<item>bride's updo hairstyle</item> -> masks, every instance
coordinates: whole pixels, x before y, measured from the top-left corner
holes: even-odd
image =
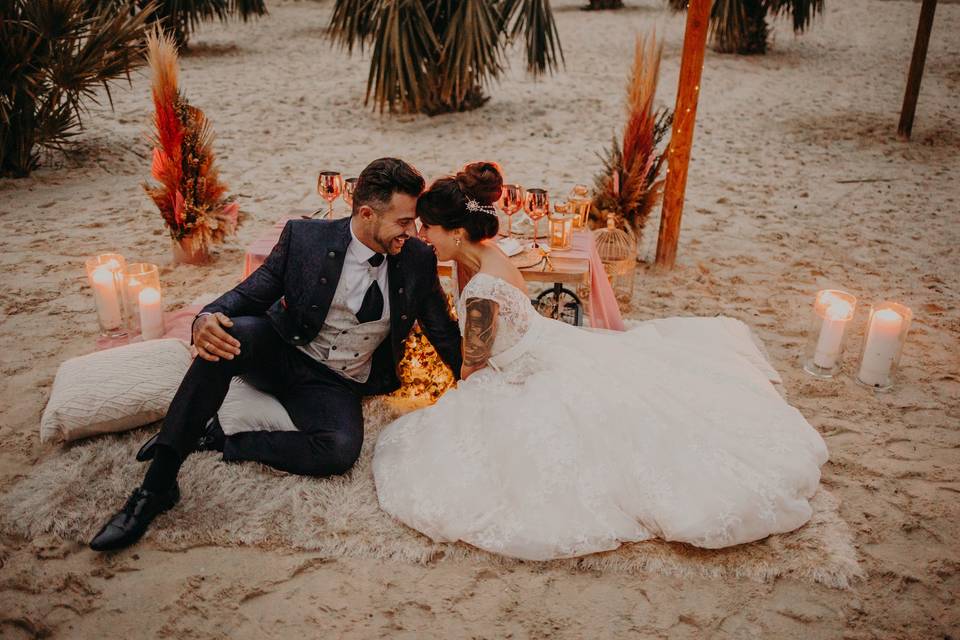
[[[499,223],[494,204],[500,197],[503,185],[503,178],[498,165],[491,162],[476,162],[467,165],[455,175],[437,179],[418,199],[416,209],[418,215],[425,224],[451,230],[463,228],[469,240],[474,242],[493,237],[497,234]]]

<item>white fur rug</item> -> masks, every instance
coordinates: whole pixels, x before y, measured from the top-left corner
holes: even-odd
[[[214,453],[194,454],[180,472],[181,503],[155,521],[145,539],[163,548],[179,549],[203,545],[249,545],[317,551],[330,557],[343,556],[389,558],[424,563],[440,560],[508,565],[519,562],[495,556],[464,544],[437,543],[397,522],[378,508],[371,469],[373,446],[381,428],[400,413],[399,404],[378,397],[365,402],[366,438],[360,459],[349,475],[321,480],[282,474],[258,464],[225,464]],[[845,589],[861,573],[849,529],[838,513],[838,500],[823,488],[813,499],[814,517],[799,531],[724,550],[703,550],[680,544],[654,541],[624,545],[617,550],[578,558],[536,564],[577,570],[658,573],[673,575],[736,576],[765,581],[783,575]],[[108,516],[123,504],[133,487],[141,481],[146,466],[134,460],[135,451],[155,427],[119,436],[105,436],[55,452],[0,499],[0,530],[29,538],[46,536],[86,543]]]

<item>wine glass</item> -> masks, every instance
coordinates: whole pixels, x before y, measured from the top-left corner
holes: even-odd
[[[342,191],[342,177],[339,172],[331,171],[321,171],[318,178],[317,190],[321,197],[328,202],[329,209],[326,217],[333,219],[333,201],[339,197]]]
[[[528,216],[534,223],[534,237],[533,248],[540,249],[538,242],[538,221],[548,213],[549,209],[549,198],[546,190],[539,188],[527,189],[524,199],[524,209]]]
[[[343,181],[343,192],[341,197],[348,207],[352,211],[353,200],[358,178],[349,178],[344,180]]]
[[[501,209],[508,219],[507,238],[512,237],[512,216],[522,208],[524,203],[524,191],[521,185],[514,184],[504,184],[499,204]]]

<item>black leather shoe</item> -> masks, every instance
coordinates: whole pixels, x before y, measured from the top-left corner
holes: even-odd
[[[223,451],[225,440],[225,435],[220,425],[217,417],[215,415],[208,423],[203,434],[199,439],[191,451]],[[159,436],[159,432],[149,438],[140,448],[136,455],[136,460],[143,462],[153,459],[155,455],[155,449],[157,445]]]
[[[124,507],[107,522],[90,542],[91,549],[98,551],[116,550],[127,547],[140,539],[154,518],[161,513],[170,509],[179,501],[180,495],[177,482],[168,490],[161,493],[147,491],[139,487],[134,490]]]
[[[159,436],[159,432],[152,436],[141,446],[136,455],[136,460],[142,462],[152,460],[155,454],[155,448],[157,444]]]

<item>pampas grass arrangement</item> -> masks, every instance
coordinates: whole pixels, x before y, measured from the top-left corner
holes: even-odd
[[[174,257],[177,262],[200,263],[209,261],[209,248],[234,233],[238,225],[239,205],[226,196],[227,186],[220,181],[212,147],[214,136],[212,126],[202,111],[188,103],[178,89],[178,56],[175,40],[158,29],[147,36],[148,62],[153,73],[152,94],[155,109],[154,120],[155,128],[153,157],[151,174],[159,182],[159,186],[144,184],[146,192],[157,206],[174,242]]]
[[[615,213],[618,225],[626,229],[639,241],[651,212],[662,196],[664,180],[659,176],[665,160],[665,151],[658,152],[658,147],[672,124],[672,111],[664,107],[654,109],[654,102],[662,53],[662,43],[658,42],[654,32],[647,36],[638,38],[635,45],[635,55],[627,86],[626,112],[627,120],[621,142],[615,135],[605,155],[601,155],[603,169],[595,178],[594,196],[590,217],[599,226],[605,225],[609,212]]]

